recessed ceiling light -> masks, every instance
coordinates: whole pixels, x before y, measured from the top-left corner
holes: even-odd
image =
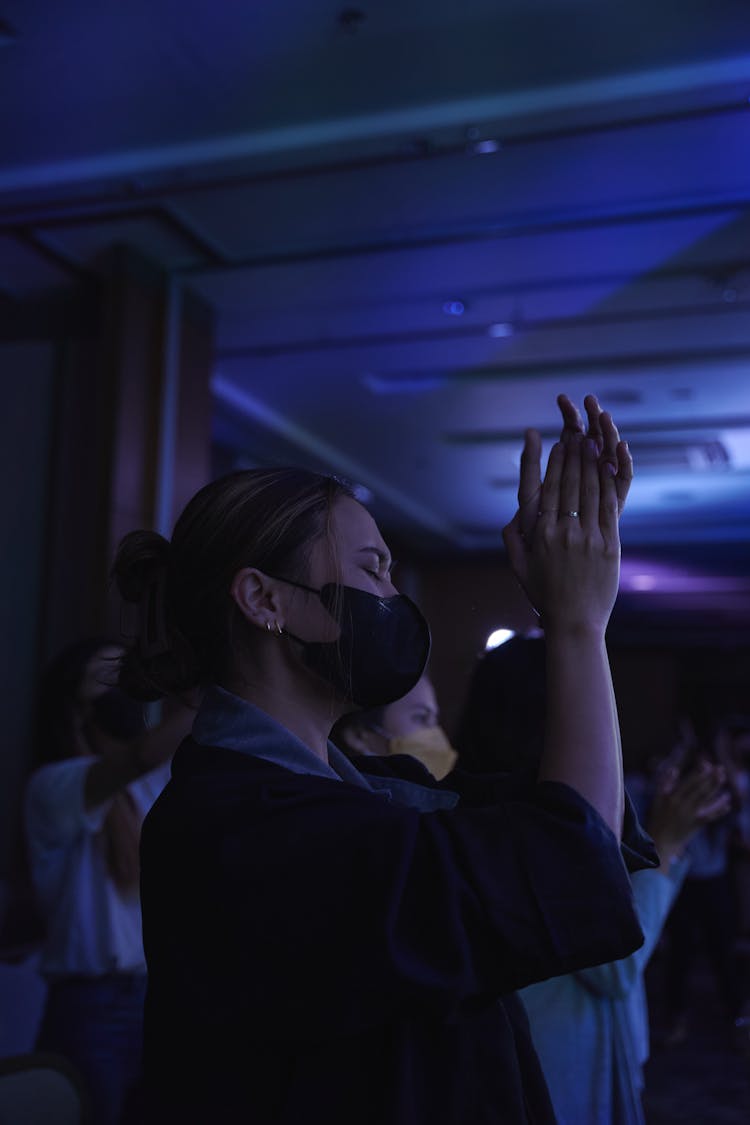
[[[507,628],[500,628],[493,631],[488,637],[485,643],[485,651],[489,651],[498,647],[504,644],[515,636],[515,632]]]
[[[462,300],[454,299],[445,302],[442,307],[443,311],[446,315],[454,316],[458,317],[464,314],[466,306]]]
[[[488,335],[494,338],[500,338],[512,336],[514,332],[514,327],[512,323],[508,322],[500,322],[489,325],[488,329]]]
[[[474,155],[493,154],[499,152],[502,146],[501,142],[495,139],[485,139],[472,142],[468,145],[468,151],[470,155]]]

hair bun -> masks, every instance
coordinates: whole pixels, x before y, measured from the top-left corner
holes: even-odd
[[[167,569],[170,555],[170,542],[157,532],[146,530],[137,530],[126,535],[121,542],[116,555],[112,573],[117,588],[123,600],[132,603],[140,603],[149,589]]]
[[[200,672],[196,655],[190,644],[173,622],[169,611],[168,574],[172,546],[162,535],[149,530],[137,530],[126,535],[119,546],[112,571],[113,580],[123,600],[138,607],[132,645],[123,659],[120,677],[121,686],[131,695],[139,699],[152,700],[190,690],[200,682]]]

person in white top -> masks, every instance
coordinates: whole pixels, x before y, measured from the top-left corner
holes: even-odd
[[[142,709],[116,687],[122,648],[98,638],[71,645],[55,660],[45,674],[38,703],[37,756],[41,764],[30,777],[26,794],[25,821],[30,869],[37,902],[46,927],[40,966],[49,986],[37,1048],[63,1054],[77,1067],[90,1093],[94,1120],[102,1125],[120,1125],[130,1091],[138,1085],[142,1044],[142,1015],[146,973],[141,931],[138,852],[141,822],[168,779],[170,757],[192,724],[193,712],[185,707],[154,730],[146,730]]]

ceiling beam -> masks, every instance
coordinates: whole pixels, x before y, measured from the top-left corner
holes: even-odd
[[[318,153],[327,146],[425,136],[436,131],[490,125],[512,131],[513,120],[568,114],[574,117],[607,104],[616,122],[629,115],[642,123],[652,120],[642,109],[644,101],[660,106],[659,98],[681,96],[691,98],[704,89],[726,88],[747,83],[750,59],[741,56],[588,79],[582,81],[402,107],[380,112],[283,125],[268,129],[104,154],[5,169],[0,172],[0,192],[21,192],[45,187],[153,175],[183,177],[184,170],[243,160],[297,156],[297,163],[309,153]],[[688,116],[705,109],[693,105],[684,111]],[[737,95],[729,100],[735,112],[741,105]],[[593,127],[608,128],[597,122]]]
[[[264,358],[317,351],[340,351],[348,348],[373,347],[454,339],[486,338],[492,322],[445,326],[444,328],[363,334],[355,336],[337,336],[269,343],[258,345],[234,345],[230,348],[218,349],[217,356],[224,359],[249,358]],[[717,298],[714,303],[701,303],[667,306],[655,309],[634,309],[592,314],[542,318],[509,317],[515,339],[526,334],[592,327],[618,326],[672,320],[719,317],[746,312],[750,316],[750,302],[725,302]],[[748,319],[748,334],[750,338],[750,319]]]

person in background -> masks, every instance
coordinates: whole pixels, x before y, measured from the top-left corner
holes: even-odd
[[[546,708],[546,653],[541,631],[537,630],[534,635],[516,635],[502,645],[483,654],[474,667],[457,727],[455,742],[460,769],[474,773],[512,772],[518,770],[520,754],[526,769],[536,771],[543,752]]]
[[[661,771],[657,796],[648,812],[646,824],[660,857],[659,867],[632,873],[634,905],[645,936],[644,945],[627,958],[536,983],[520,991],[559,1125],[642,1125],[643,1066],[649,1054],[648,1017],[643,974],[688,867],[683,852],[700,827],[722,818],[730,805],[723,768],[702,763],[687,778],[674,767]],[[516,638],[483,655],[474,670],[460,718],[457,742],[461,768],[505,769],[521,775],[538,774],[544,745],[547,704],[545,678],[545,643],[542,637]]]
[[[636,911],[645,936],[644,944],[627,958],[533,984],[519,992],[529,1019],[533,1042],[539,1056],[559,1125],[645,1125],[642,1104],[643,1068],[649,1054],[649,1028],[644,973],[689,865],[684,849],[700,827],[725,816],[730,800],[721,768],[705,764],[686,776],[663,778],[645,823],[661,860],[657,869],[636,871],[631,876]]]
[[[747,952],[750,948],[750,726],[750,717],[743,715],[729,717],[728,726],[732,741],[731,752],[733,757],[739,806],[736,835],[734,841],[734,891],[737,908],[737,930],[739,941]]]
[[[176,745],[190,730],[194,713],[185,707],[157,728],[146,730],[142,705],[130,700],[117,686],[123,647],[94,637],[68,647],[45,671],[37,703],[37,768],[29,779],[25,800],[25,827],[31,876],[45,931],[40,967],[49,988],[36,1048],[65,1055],[77,1068],[89,1091],[95,1125],[119,1125],[130,1091],[136,1087],[141,1073],[142,1019],[146,969],[142,943],[139,892],[139,842],[142,819],[168,779],[168,763]]]
[[[453,769],[457,756],[439,722],[439,709],[433,685],[427,675],[423,675],[413,689],[400,699],[383,707],[349,713],[336,724],[331,733],[331,741],[355,760],[359,755],[384,757],[406,755],[419,760],[436,780],[441,780]]]
[[[666,1008],[669,1028],[664,1041],[667,1046],[682,1043],[689,1034],[689,983],[697,951],[703,948],[708,957],[726,1021],[727,1035],[733,1044],[744,1049],[747,1045],[745,1002],[746,984],[736,952],[737,919],[731,863],[741,822],[742,797],[736,761],[733,757],[730,731],[721,719],[701,718],[699,722],[685,721],[681,738],[664,767],[683,774],[694,769],[696,764],[713,764],[723,770],[731,800],[722,817],[702,827],[692,838],[687,849],[689,867],[668,924],[668,953],[665,969]]]

